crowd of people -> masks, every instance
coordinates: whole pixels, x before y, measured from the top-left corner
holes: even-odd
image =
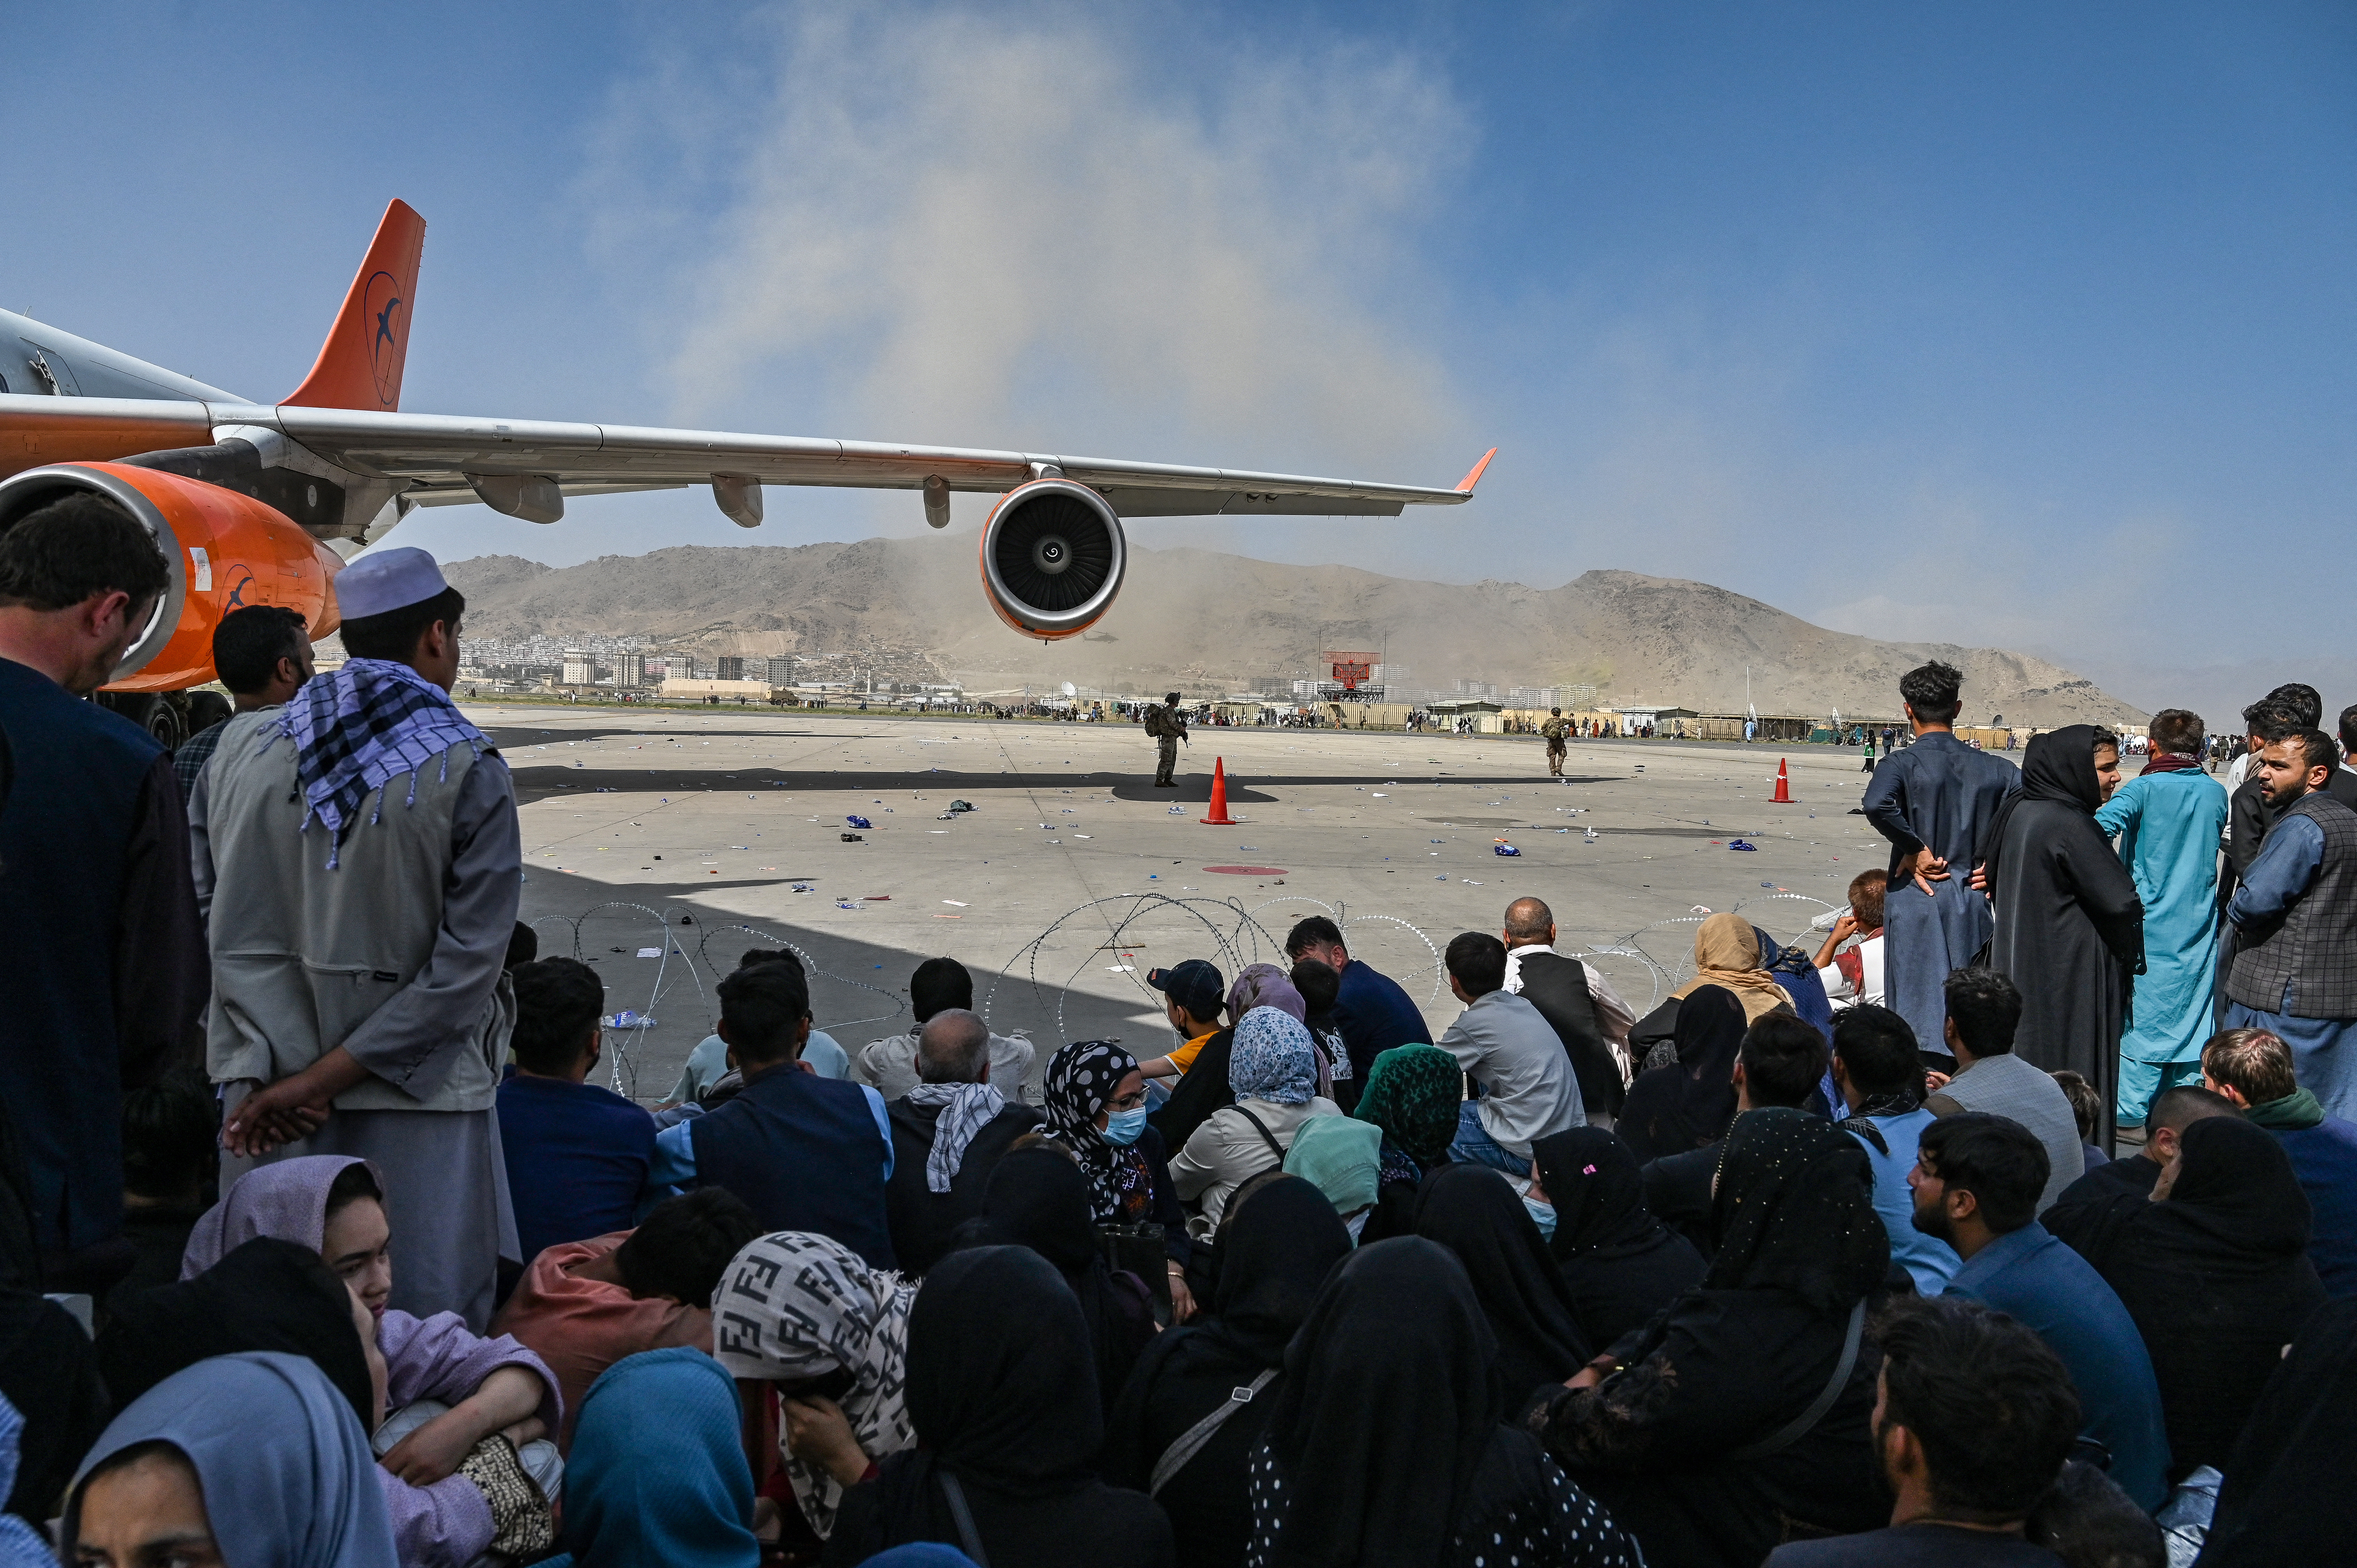
[[[603,985],[519,924],[520,838],[506,763],[450,701],[464,601],[423,551],[377,551],[339,580],[346,664],[316,671],[300,619],[258,606],[222,621],[215,656],[237,712],[175,756],[90,702],[169,582],[148,533],[102,497],[72,496],[0,535],[0,913],[21,960],[0,1040],[0,1565],[971,1564],[976,1568],[2006,1565],[2295,1564],[2344,1560],[2357,1519],[2357,1131],[2344,1036],[2356,1011],[2357,815],[2305,687],[2254,705],[2243,778],[2211,779],[2198,718],[2162,713],[2146,771],[2122,785],[2116,738],[2083,725],[2039,736],[2018,769],[1953,741],[1956,671],[1928,665],[1901,684],[1915,740],[1874,772],[1865,811],[1894,847],[1812,952],[1726,913],[1696,925],[1692,977],[1640,1015],[1530,896],[1446,945],[1447,1028],[1318,915],[1233,977],[1202,957],[1152,971],[1173,1042],[1162,1054],[993,1033],[961,964],[932,958],[908,976],[914,1027],[852,1048],[815,1026],[808,974],[791,950],[749,950],[716,988],[717,1022],[659,1107],[597,1088]]]

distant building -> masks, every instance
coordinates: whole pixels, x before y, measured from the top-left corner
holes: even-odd
[[[740,656],[719,656],[716,660],[716,679],[726,681],[741,681],[745,679],[745,660]]]
[[[734,680],[670,678],[662,682],[659,695],[666,699],[695,699],[716,698],[739,701],[767,701],[771,690],[766,682]]]
[[[796,660],[792,656],[770,658],[767,661],[767,679],[772,686],[790,686],[794,684]]]
[[[640,653],[623,653],[615,656],[614,664],[617,685],[625,689],[643,688],[646,684],[646,658]]]
[[[590,654],[581,650],[566,650],[562,657],[561,683],[567,685],[587,685],[594,682],[597,676],[597,667]]]

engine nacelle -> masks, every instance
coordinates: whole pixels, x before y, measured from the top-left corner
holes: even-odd
[[[0,532],[47,501],[73,490],[94,490],[116,500],[150,530],[167,559],[170,581],[156,611],[125,653],[106,690],[119,692],[164,692],[193,687],[215,679],[210,646],[214,628],[233,609],[261,604],[283,606],[303,615],[314,642],[332,633],[340,622],[331,585],[341,559],[277,510],[246,495],[180,475],[111,462],[61,464],[32,468],[0,482]]]
[[[1006,493],[994,510],[981,538],[981,570],[991,606],[1010,628],[1050,641],[1081,633],[1103,616],[1118,595],[1125,567],[1125,543],[1119,519],[1101,495],[1084,486],[1059,478],[1034,479]]]

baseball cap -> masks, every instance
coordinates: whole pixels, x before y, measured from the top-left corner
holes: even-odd
[[[434,557],[425,550],[412,546],[372,551],[343,567],[333,583],[337,605],[342,619],[361,619],[420,604],[443,593],[448,585]]]
[[[1208,1021],[1216,1017],[1224,1001],[1225,984],[1219,969],[1205,960],[1189,960],[1167,969],[1155,969],[1146,975],[1147,983],[1177,1002],[1193,1018]]]

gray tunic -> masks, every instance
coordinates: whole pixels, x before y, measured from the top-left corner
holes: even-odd
[[[339,1042],[377,1079],[343,1098],[319,1133],[254,1160],[222,1159],[224,1186],[260,1163],[304,1155],[344,1153],[375,1162],[386,1184],[395,1267],[391,1306],[420,1316],[456,1310],[479,1332],[490,1322],[499,1258],[521,1260],[493,1104],[457,1109],[380,1109],[388,1098],[429,1102],[476,1073],[487,1004],[504,994],[502,967],[521,897],[520,830],[508,768],[488,750],[458,779],[450,806],[450,852],[430,954],[417,972]],[[220,757],[200,778],[189,807],[198,898],[210,916],[221,877],[213,858],[212,789],[221,774]],[[252,1092],[254,1079],[224,1081],[225,1111]],[[400,810],[404,775],[386,786],[386,811]],[[321,854],[317,825],[292,853]],[[215,931],[216,959],[234,935]],[[364,825],[377,807],[372,799],[355,816]]]

